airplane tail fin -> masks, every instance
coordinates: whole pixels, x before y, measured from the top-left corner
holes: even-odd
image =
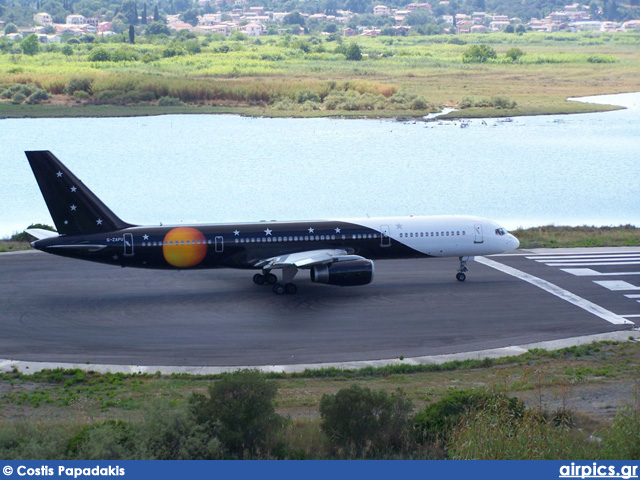
[[[107,206],[49,151],[29,151],[25,153],[38,183],[59,235],[82,235],[109,232],[133,226],[119,219]]]

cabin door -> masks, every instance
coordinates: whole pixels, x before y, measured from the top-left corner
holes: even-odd
[[[474,243],[478,244],[483,243],[483,232],[482,225],[480,224],[475,224],[474,227]]]
[[[223,252],[224,248],[224,240],[222,236],[216,236],[215,239],[215,252],[219,252],[217,253]]]
[[[381,235],[381,241],[380,246],[383,247],[390,247],[391,245],[390,230],[388,225],[381,225],[380,229]]]
[[[134,254],[134,248],[133,235],[130,233],[126,233],[123,235],[124,245],[124,253],[123,251],[124,256],[133,256]]]

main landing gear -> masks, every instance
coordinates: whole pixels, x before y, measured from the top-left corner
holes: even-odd
[[[459,257],[460,263],[460,264],[456,278],[458,281],[463,282],[467,279],[465,274],[468,270],[467,265],[467,261],[472,260],[473,260],[473,257]]]
[[[283,275],[282,283],[279,283],[276,275],[267,270],[263,270],[263,273],[258,273],[253,276],[253,281],[258,285],[272,285],[272,290],[276,295],[293,294],[297,293],[297,286],[292,281],[297,273],[297,267],[287,267],[282,269],[282,277]]]

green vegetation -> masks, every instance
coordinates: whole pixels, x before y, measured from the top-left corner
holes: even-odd
[[[520,242],[520,248],[560,248],[583,247],[607,247],[636,246],[640,245],[640,228],[632,225],[612,227],[599,227],[591,226],[571,227],[548,225],[550,226],[535,227],[524,229],[520,228],[512,232]]]
[[[339,372],[318,376],[315,372],[293,375],[260,373],[248,370],[215,376],[104,374],[74,370],[45,370],[28,376],[16,371],[0,374],[0,457],[7,459],[209,459],[232,458],[296,459],[353,458],[487,458],[638,459],[640,455],[640,408],[632,393],[639,386],[640,350],[636,341],[622,344],[604,342],[553,351],[533,350],[521,356],[464,366],[448,365],[439,370],[410,372],[392,368]],[[577,371],[586,372],[578,381],[573,373]],[[600,442],[591,441],[590,435],[601,438]]]
[[[462,117],[601,111],[612,107],[565,101],[568,97],[638,90],[637,72],[640,65],[640,33],[591,34],[528,34],[521,36],[510,34],[358,38],[358,43],[343,43],[340,36],[269,36],[253,39],[234,37],[159,34],[135,38],[135,44],[129,44],[128,35],[82,43],[40,46],[40,53],[24,54],[18,47],[0,39],[0,96],[13,89],[32,85],[42,91],[31,105],[15,94],[0,100],[1,117],[48,116],[143,115],[170,113],[234,113],[277,116],[360,115],[417,117],[447,106],[465,108],[450,115]],[[74,95],[76,81],[85,81],[84,94]],[[178,100],[175,107],[159,100],[167,96]],[[305,101],[300,101],[304,92],[312,92]]]

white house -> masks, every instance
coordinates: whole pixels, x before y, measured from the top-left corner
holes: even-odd
[[[68,15],[66,18],[66,23],[72,25],[83,25],[87,23],[86,19],[83,15],[77,14],[71,14],[73,15]]]
[[[262,35],[267,29],[261,24],[257,22],[250,22],[242,27],[242,30],[247,36],[254,37]]]
[[[35,22],[45,26],[51,25],[53,22],[51,15],[45,12],[39,12],[41,13],[36,13],[33,18]]]
[[[383,5],[375,5],[373,9],[373,14],[377,16],[388,15],[390,14],[390,10],[387,6]]]

